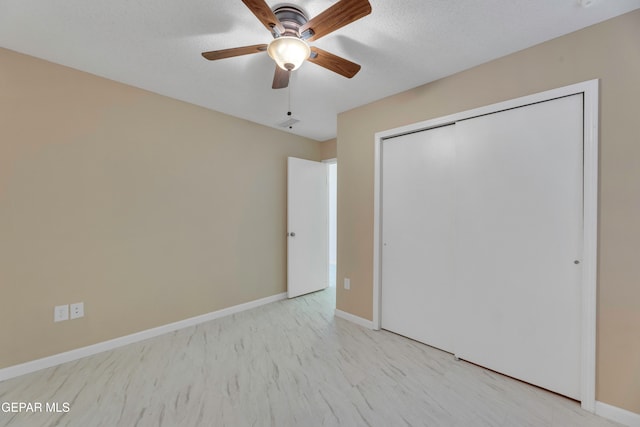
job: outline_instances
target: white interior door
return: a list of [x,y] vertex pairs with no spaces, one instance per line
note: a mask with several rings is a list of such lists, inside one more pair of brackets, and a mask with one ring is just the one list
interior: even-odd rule
[[583,100],[580,94],[474,118],[456,123],[456,215],[457,293],[459,329],[455,352],[459,357],[576,399],[580,399],[581,331],[580,261],[582,256]]
[[454,351],[452,322],[454,314],[453,287],[453,203],[453,162],[455,158],[454,126],[446,126],[401,136],[382,142],[382,284],[381,327],[450,352]]
[[327,261],[328,249],[328,208],[327,165],[320,162],[288,157],[288,243],[287,247],[288,259],[288,265],[287,290],[289,298],[324,289],[328,286]]

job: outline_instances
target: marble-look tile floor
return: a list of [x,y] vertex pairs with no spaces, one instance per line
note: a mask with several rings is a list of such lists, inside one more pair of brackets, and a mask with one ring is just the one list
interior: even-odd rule
[[333,316],[336,289],[330,288],[321,292],[268,305],[0,383],[0,402],[69,402],[69,413],[0,413],[0,426],[167,426],[171,427],[228,426],[232,427],[257,426],[444,426],[449,427],[518,426],[589,427],[618,425],[581,410],[576,402],[461,361],[457,362],[451,355],[385,331],[371,331]]

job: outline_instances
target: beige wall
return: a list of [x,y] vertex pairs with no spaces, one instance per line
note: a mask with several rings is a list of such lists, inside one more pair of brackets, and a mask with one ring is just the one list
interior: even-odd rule
[[367,319],[372,319],[372,300],[374,136],[376,132],[595,78],[600,78],[600,191],[597,374],[597,400],[640,413],[640,261],[640,129],[638,119],[640,115],[640,9],[626,15],[513,54],[446,78],[344,113],[338,116],[338,176],[338,284],[345,277],[351,277],[351,291],[338,287],[337,308]]
[[[286,156],[320,160],[320,143],[265,127],[6,50],[0,49],[0,300],[0,368],[46,356],[286,291]],[[53,306],[84,301],[86,318],[53,324]]]
[[321,159],[327,160],[333,159],[337,157],[337,139],[334,139],[329,140],[325,141],[320,144],[321,155]]

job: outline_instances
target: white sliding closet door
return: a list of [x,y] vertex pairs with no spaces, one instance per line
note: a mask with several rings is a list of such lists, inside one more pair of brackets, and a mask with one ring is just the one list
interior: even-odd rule
[[452,307],[453,277],[453,183],[452,168],[455,155],[454,126],[448,126],[406,135],[386,141],[382,144],[382,254],[381,327],[453,353]]
[[456,254],[458,258],[456,302],[459,328],[455,351],[459,357],[576,399],[580,399],[581,311],[580,281],[582,248],[583,98],[580,94],[474,118],[456,123]]

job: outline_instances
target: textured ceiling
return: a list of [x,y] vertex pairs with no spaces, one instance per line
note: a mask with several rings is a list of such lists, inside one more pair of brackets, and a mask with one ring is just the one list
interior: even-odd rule
[[[579,0],[370,0],[373,10],[371,14],[311,44],[362,65],[360,73],[350,80],[308,62],[292,74],[290,89],[271,90],[275,63],[264,53],[209,62],[201,57],[200,52],[269,42],[271,35],[240,0],[105,0],[0,0],[0,46],[235,116],[273,127],[287,119],[289,96],[294,118],[301,121],[287,131],[318,140],[335,138],[338,113],[437,79],[613,17],[640,7],[640,0],[582,0],[590,6],[584,8]],[[331,0],[293,0],[288,4],[295,4],[313,17],[335,2]],[[267,0],[272,7],[283,3]]]

